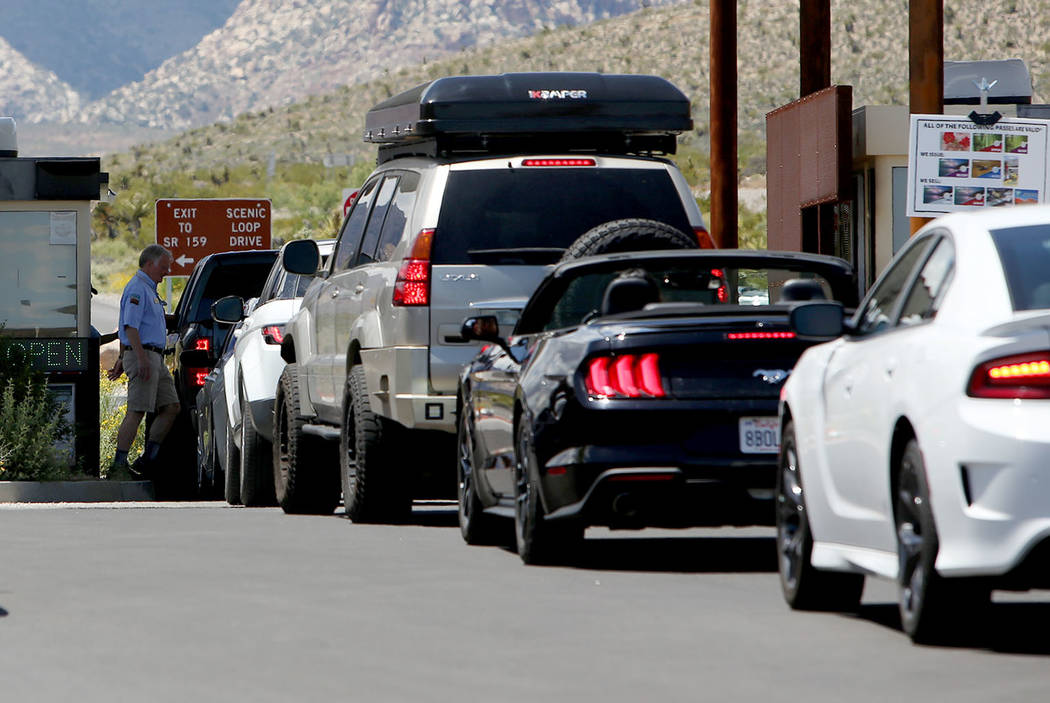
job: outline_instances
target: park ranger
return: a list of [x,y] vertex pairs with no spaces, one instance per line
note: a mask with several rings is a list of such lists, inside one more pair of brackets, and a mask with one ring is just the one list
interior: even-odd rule
[[172,254],[161,245],[153,244],[144,248],[139,257],[139,269],[124,288],[120,306],[118,333],[122,352],[109,374],[111,380],[118,378],[123,370],[128,376],[127,412],[117,432],[116,453],[107,477],[118,480],[137,479],[128,464],[128,454],[142,419],[148,411],[157,413],[151,427],[144,454],[137,468],[146,470],[158,457],[161,445],[180,409],[173,380],[163,358],[167,332],[164,305],[157,291],[157,284],[169,273],[173,260]]

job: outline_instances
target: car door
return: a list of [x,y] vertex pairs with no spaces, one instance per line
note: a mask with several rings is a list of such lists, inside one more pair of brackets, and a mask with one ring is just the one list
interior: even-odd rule
[[838,542],[893,550],[892,532],[887,544],[885,530],[887,517],[892,524],[891,506],[888,500],[886,454],[892,430],[892,395],[895,366],[902,357],[900,329],[897,325],[898,311],[912,281],[923,264],[935,237],[926,236],[914,242],[895,259],[861,304],[854,319],[854,330],[834,351],[826,367],[824,386],[825,425],[823,433],[827,472],[827,499],[836,524],[830,532]]
[[375,254],[381,230],[391,206],[399,178],[398,173],[388,173],[375,188],[373,202],[361,239],[361,243],[350,267],[333,274],[330,280],[331,294],[335,302],[334,313],[335,317],[331,374],[334,391],[341,405],[347,370],[347,352],[360,318],[366,311],[367,285],[370,272],[369,266],[375,259]]
[[342,303],[344,277],[353,267],[371,210],[377,186],[382,178],[377,176],[365,184],[344,223],[330,261],[328,276],[316,298],[311,301],[313,317],[315,323],[316,355],[309,360],[307,371],[311,403],[326,419],[338,421],[342,401],[341,388],[335,387],[332,371],[335,357],[346,350],[337,350],[336,345],[339,308]]

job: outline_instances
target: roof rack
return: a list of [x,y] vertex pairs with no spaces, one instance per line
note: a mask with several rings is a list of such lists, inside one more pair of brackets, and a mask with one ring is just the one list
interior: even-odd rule
[[421,155],[539,153],[548,151],[629,154],[675,153],[677,134],[692,129],[689,100],[663,77],[643,75],[616,75],[569,73],[516,73],[487,76],[461,76],[441,78],[413,88],[376,105],[366,114],[364,141],[380,145],[379,162],[402,156]]

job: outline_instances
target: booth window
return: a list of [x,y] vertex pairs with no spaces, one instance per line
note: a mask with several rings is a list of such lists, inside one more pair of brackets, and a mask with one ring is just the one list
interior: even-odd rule
[[0,320],[6,334],[29,336],[59,336],[76,334],[77,327],[76,212],[38,212],[0,211],[0,251],[4,252],[3,274],[0,279]]

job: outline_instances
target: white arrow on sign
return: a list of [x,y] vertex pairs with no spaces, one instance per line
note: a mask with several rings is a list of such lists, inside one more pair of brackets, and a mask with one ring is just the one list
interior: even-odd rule
[[180,266],[184,267],[188,264],[194,263],[195,259],[187,257],[186,255],[181,255],[176,261]]

